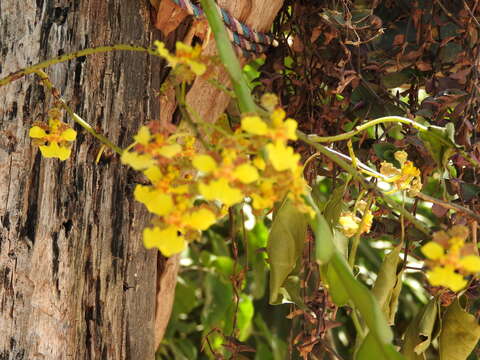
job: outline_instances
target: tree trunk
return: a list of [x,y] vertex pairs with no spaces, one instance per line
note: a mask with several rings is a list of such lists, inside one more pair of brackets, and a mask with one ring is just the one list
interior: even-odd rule
[[[154,331],[157,252],[143,249],[141,232],[149,217],[143,206],[133,200],[133,173],[120,164],[118,156],[105,157],[96,165],[95,160],[100,147],[97,141],[79,128],[71,159],[61,162],[55,159],[43,159],[30,142],[28,131],[33,121],[46,120],[47,111],[52,105],[51,97],[32,75],[0,89],[0,359],[154,359]],[[136,1],[94,1],[38,0],[34,2],[19,2],[15,0],[1,0],[0,5],[1,28],[0,78],[18,69],[62,54],[89,47],[108,44],[131,43],[148,46],[160,36],[158,31],[152,31],[147,3]],[[160,87],[161,60],[139,53],[116,52],[77,59],[45,70],[67,101],[80,116],[102,131],[118,145],[126,147],[141,123],[158,117],[158,100],[154,93]]]

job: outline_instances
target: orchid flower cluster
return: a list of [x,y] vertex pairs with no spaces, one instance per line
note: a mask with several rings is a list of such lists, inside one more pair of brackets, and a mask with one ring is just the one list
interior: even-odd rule
[[407,160],[408,154],[404,151],[398,151],[393,154],[395,158],[400,164],[402,168],[399,169],[389,162],[382,162],[380,172],[384,177],[382,180],[393,185],[393,189],[386,193],[389,194],[399,191],[407,190],[409,196],[414,196],[422,189],[421,175],[420,170],[414,166],[413,162]]
[[167,134],[154,123],[141,127],[134,139],[135,143],[123,152],[122,162],[143,173],[150,182],[150,185],[137,185],[134,192],[135,199],[144,204],[151,213],[155,215],[151,225],[143,231],[144,244],[148,248],[156,247],[166,256],[170,256],[183,250],[188,242],[199,238],[201,231],[207,229],[226,214],[227,208],[244,201],[250,202],[255,212],[260,213],[266,209],[273,207],[274,203],[289,195],[301,211],[309,213],[313,210],[305,204],[303,197],[307,191],[307,185],[302,175],[303,168],[300,163],[300,157],[286,142],[296,139],[295,131],[298,124],[292,119],[286,119],[285,111],[277,106],[266,120],[257,115],[244,116],[238,129],[227,137],[215,129],[210,135],[214,144],[211,148],[205,148],[198,139],[187,133]]
[[432,286],[441,286],[457,292],[465,288],[468,283],[466,277],[480,273],[480,258],[478,254],[478,250],[474,244],[465,242],[469,235],[469,231],[467,227],[460,225],[456,225],[447,231],[441,231],[433,233],[433,240],[422,246],[421,250],[427,259],[426,264],[430,269],[427,273],[427,278]]
[[[369,233],[372,225],[373,217],[371,210],[367,208],[367,202],[361,200],[356,203],[353,211],[342,212],[339,218],[339,222],[340,228],[344,235],[348,237],[354,237],[357,233],[360,235],[365,233]],[[361,217],[357,216],[359,213]]]

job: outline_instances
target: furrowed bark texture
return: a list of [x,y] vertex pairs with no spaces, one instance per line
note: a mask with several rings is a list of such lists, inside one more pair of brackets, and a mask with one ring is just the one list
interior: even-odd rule
[[[100,147],[97,141],[77,126],[78,136],[73,148],[72,158],[64,162],[53,159],[43,159],[28,137],[28,131],[33,122],[45,120],[53,99],[38,83],[34,75],[0,88],[0,359],[154,359],[154,335],[157,277],[157,252],[144,250],[141,240],[141,231],[150,218],[143,206],[133,200],[133,172],[121,164],[117,156],[105,157],[96,165],[95,159]],[[44,0],[25,2],[2,0],[0,4],[0,77],[26,66],[66,53],[93,46],[129,43],[148,46],[161,35],[156,31],[152,32],[148,4],[140,1]],[[141,123],[159,117],[158,100],[154,93],[160,87],[161,60],[142,53],[116,52],[72,60],[45,70],[67,101],[80,116],[102,131],[120,146],[126,147]]]

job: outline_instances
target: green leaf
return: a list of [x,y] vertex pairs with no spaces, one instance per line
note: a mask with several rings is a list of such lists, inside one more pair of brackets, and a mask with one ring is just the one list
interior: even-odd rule
[[392,341],[393,337],[392,331],[388,325],[384,315],[381,310],[379,305],[372,293],[361,283],[354,277],[346,261],[338,251],[335,251],[331,259],[330,263],[334,268],[337,275],[343,286],[347,292],[355,308],[358,309],[375,340],[378,344],[378,346],[382,346],[388,344]]
[[263,222],[257,222],[252,230],[248,232],[247,236],[248,242],[248,260],[251,267],[251,275],[253,279],[247,283],[248,287],[255,300],[263,297],[265,292],[267,277],[267,265],[265,260],[266,256],[265,252],[260,249],[267,247],[268,237],[268,230]]
[[402,279],[403,271],[397,271],[400,260],[399,255],[403,244],[398,244],[390,253],[386,255],[382,264],[379,269],[377,278],[373,287],[372,292],[378,302],[390,325],[393,325],[398,305],[398,299],[402,286]]
[[405,358],[397,352],[396,353],[394,346],[390,344],[380,344],[375,337],[373,333],[369,333],[365,338],[359,348],[355,357],[356,360],[401,360]]
[[202,323],[206,329],[216,326],[224,320],[225,314],[232,305],[233,292],[231,284],[223,281],[215,274],[208,273],[205,278],[204,284],[205,300],[202,312]]
[[438,300],[438,298],[432,298],[413,319],[406,330],[404,344],[402,350],[402,352],[405,356],[407,360],[423,360],[426,358],[424,353],[428,348],[433,340],[438,336],[438,331],[435,330],[441,328],[441,324],[439,315],[440,307]]
[[308,216],[298,211],[291,201],[286,199],[278,210],[272,224],[267,247],[268,258],[270,265],[270,303],[272,304],[276,302],[282,284],[295,267],[297,260],[302,255],[307,226],[307,222]]
[[423,131],[419,132],[419,136],[422,140],[429,151],[431,156],[436,162],[439,167],[445,169],[449,158],[456,152],[457,146],[454,141],[454,133],[455,131],[452,123],[449,123],[445,128],[434,126],[429,126],[427,131]]
[[324,281],[328,286],[328,291],[334,303],[339,307],[343,306],[347,303],[349,299],[349,295],[346,289],[340,279],[333,266],[329,264],[323,266],[322,273],[323,273],[322,277]]
[[395,88],[409,82],[410,77],[408,73],[401,71],[403,72],[390,73],[386,75],[381,78],[382,84],[384,87],[389,88]]
[[217,273],[223,276],[224,279],[229,279],[233,273],[234,261],[232,258],[225,256],[218,256],[213,260],[212,264],[216,270]]
[[394,154],[398,149],[393,144],[387,143],[377,143],[372,145],[376,155],[382,160],[392,163],[396,166],[399,167],[400,163],[395,159]]
[[465,311],[460,305],[458,299],[449,306],[442,318],[442,328],[439,339],[439,346],[440,360],[465,360],[474,349],[480,337],[480,326],[477,322],[475,316]]
[[238,334],[238,339],[241,341],[245,341],[249,337],[251,330],[252,321],[254,314],[254,308],[252,300],[249,296],[245,294],[241,294],[238,308],[237,319],[237,324],[239,333]]
[[173,339],[172,349],[175,357],[175,359],[182,360],[196,359],[198,354],[197,348],[189,339],[186,338],[182,339]]
[[330,226],[323,215],[317,210],[315,217],[311,221],[311,226],[313,230],[316,239],[315,244],[315,248],[316,258],[317,262],[321,265],[325,264],[329,262],[335,250],[335,246],[332,232]]
[[463,201],[469,202],[480,194],[480,186],[478,185],[466,183],[460,183],[460,195]]
[[177,282],[175,292],[175,298],[173,308],[173,312],[178,315],[183,313],[186,314],[190,313],[190,311],[198,305],[198,300],[195,294],[195,285],[186,281],[186,280],[179,276]]
[[346,189],[346,184],[337,187],[333,190],[332,194],[327,202],[323,211],[323,215],[331,227],[335,226],[337,223],[341,213],[345,205],[343,201],[343,197],[345,193]]
[[306,310],[309,308],[305,304],[302,295],[301,296],[300,280],[298,276],[289,276],[285,281],[280,291],[284,300],[294,303],[302,310]]

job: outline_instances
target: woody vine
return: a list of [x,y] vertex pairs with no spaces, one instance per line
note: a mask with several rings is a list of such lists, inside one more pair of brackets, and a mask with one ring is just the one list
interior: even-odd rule
[[[212,0],[201,0],[202,5],[216,41],[220,60],[230,75],[232,90],[224,89],[237,101],[241,114],[239,123],[232,127],[221,121],[210,123],[204,122],[186,102],[186,87],[198,76],[214,82],[216,76],[211,70],[217,62],[216,58],[202,55],[201,47],[177,43],[175,53],[168,52],[163,43],[156,41],[153,49],[119,45],[84,50],[26,68],[0,80],[0,87],[29,74],[35,74],[56,99],[56,106],[50,110],[47,122],[33,123],[29,133],[33,146],[37,146],[43,157],[66,161],[71,155],[71,146],[78,133],[61,119],[64,111],[79,125],[120,156],[122,163],[143,174],[149,183],[135,185],[134,198],[143,204],[153,216],[150,225],[143,230],[143,241],[146,248],[157,248],[166,257],[182,252],[213,225],[226,218],[230,209],[249,204],[257,218],[264,218],[273,211],[272,231],[290,216],[303,219],[300,237],[292,240],[301,246],[287,259],[270,244],[267,250],[271,272],[270,285],[270,302],[277,302],[303,250],[303,241],[308,230],[315,237],[315,259],[319,269],[322,286],[327,290],[335,307],[351,307],[350,316],[356,330],[356,344],[353,356],[357,359],[415,359],[426,354],[429,347],[452,347],[441,331],[435,336],[431,325],[428,343],[423,342],[415,331],[423,317],[416,318],[405,335],[403,345],[394,344],[390,326],[394,325],[403,278],[408,265],[407,254],[416,250],[423,256],[425,274],[433,298],[421,313],[435,310],[438,317],[443,316],[445,325],[452,313],[471,321],[471,317],[461,306],[462,297],[475,283],[480,272],[480,258],[475,233],[471,233],[468,227],[460,225],[434,232],[404,207],[408,199],[417,198],[438,203],[443,202],[422,193],[422,174],[403,149],[395,151],[390,161],[383,161],[377,170],[373,164],[365,164],[357,160],[351,141],[358,135],[381,124],[394,123],[413,128],[420,139],[434,149],[439,146],[448,154],[460,154],[471,167],[480,168],[479,161],[468,154],[451,139],[447,128],[432,127],[426,123],[399,116],[389,116],[363,122],[351,130],[334,136],[320,136],[299,131],[295,120],[289,117],[274,94],[266,93],[256,99],[252,95],[226,31]],[[175,128],[162,126],[158,121],[142,125],[127,148],[122,150],[110,139],[97,132],[68,106],[43,70],[49,66],[80,56],[115,50],[145,52],[165,59],[172,70],[168,82],[174,88],[183,123]],[[401,234],[384,259],[373,288],[369,289],[357,277],[357,252],[363,236],[370,232],[375,214],[382,214],[384,210],[397,215],[401,226]],[[316,184],[305,181],[304,172],[317,158],[326,158],[344,171],[344,191],[353,183],[359,184],[361,190],[349,205],[332,217],[326,215],[328,204],[318,200],[313,189]],[[405,240],[405,228],[407,223],[417,228],[423,235],[415,249]],[[295,150],[294,142],[302,142],[314,150],[314,154],[302,162],[300,153]],[[478,222],[480,216],[461,205],[442,203]],[[472,324],[473,339],[466,345],[471,352],[480,336],[479,325]],[[349,155],[339,153],[330,145],[347,140]],[[452,298],[450,307],[442,313],[439,309],[440,300],[448,295]],[[349,239],[349,246],[340,245],[345,238]]]

